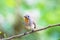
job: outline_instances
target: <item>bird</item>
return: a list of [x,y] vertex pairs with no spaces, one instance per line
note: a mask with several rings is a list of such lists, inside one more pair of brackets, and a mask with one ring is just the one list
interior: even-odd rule
[[33,33],[34,29],[36,29],[36,23],[33,21],[32,20],[30,16],[29,15],[25,15],[24,17],[25,25],[26,30],[31,30]]

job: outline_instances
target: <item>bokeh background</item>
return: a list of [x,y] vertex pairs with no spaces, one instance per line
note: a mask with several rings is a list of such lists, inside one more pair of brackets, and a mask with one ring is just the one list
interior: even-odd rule
[[[1,31],[4,34],[4,38],[6,38],[13,35],[20,34],[20,33],[23,33],[25,29],[24,29],[24,25],[23,22],[24,22],[24,17],[23,17],[25,14],[29,14],[32,18],[35,21],[38,28],[42,28],[48,26],[48,25],[57,24],[60,23],[60,0],[19,0],[19,3],[18,2],[16,2],[16,0],[0,0],[0,35],[1,35]],[[20,38],[12,39],[12,40],[60,40],[60,26],[58,26],[53,28],[50,28],[46,30],[41,31],[37,32],[24,36]],[[18,8],[16,8],[16,5],[18,5]],[[18,9],[19,9],[19,10]],[[17,10],[18,10],[18,11]],[[16,12],[17,11],[17,12]],[[3,35],[2,36],[3,36]]]

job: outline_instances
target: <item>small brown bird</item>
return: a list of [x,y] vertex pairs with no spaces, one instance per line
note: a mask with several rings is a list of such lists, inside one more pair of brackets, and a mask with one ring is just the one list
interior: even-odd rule
[[26,15],[24,16],[25,20],[25,28],[28,30],[32,30],[33,32],[36,27],[36,25],[34,21],[32,21],[29,15]]

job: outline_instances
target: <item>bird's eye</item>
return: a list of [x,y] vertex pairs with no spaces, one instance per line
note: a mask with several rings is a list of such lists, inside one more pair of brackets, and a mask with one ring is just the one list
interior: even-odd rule
[[29,17],[29,16],[28,15],[28,17]]

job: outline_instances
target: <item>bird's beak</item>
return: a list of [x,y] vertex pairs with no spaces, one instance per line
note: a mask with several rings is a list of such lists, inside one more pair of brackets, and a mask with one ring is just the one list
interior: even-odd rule
[[28,21],[28,19],[25,15],[24,18],[27,23]]
[[24,17],[25,19],[29,19],[25,16]]

